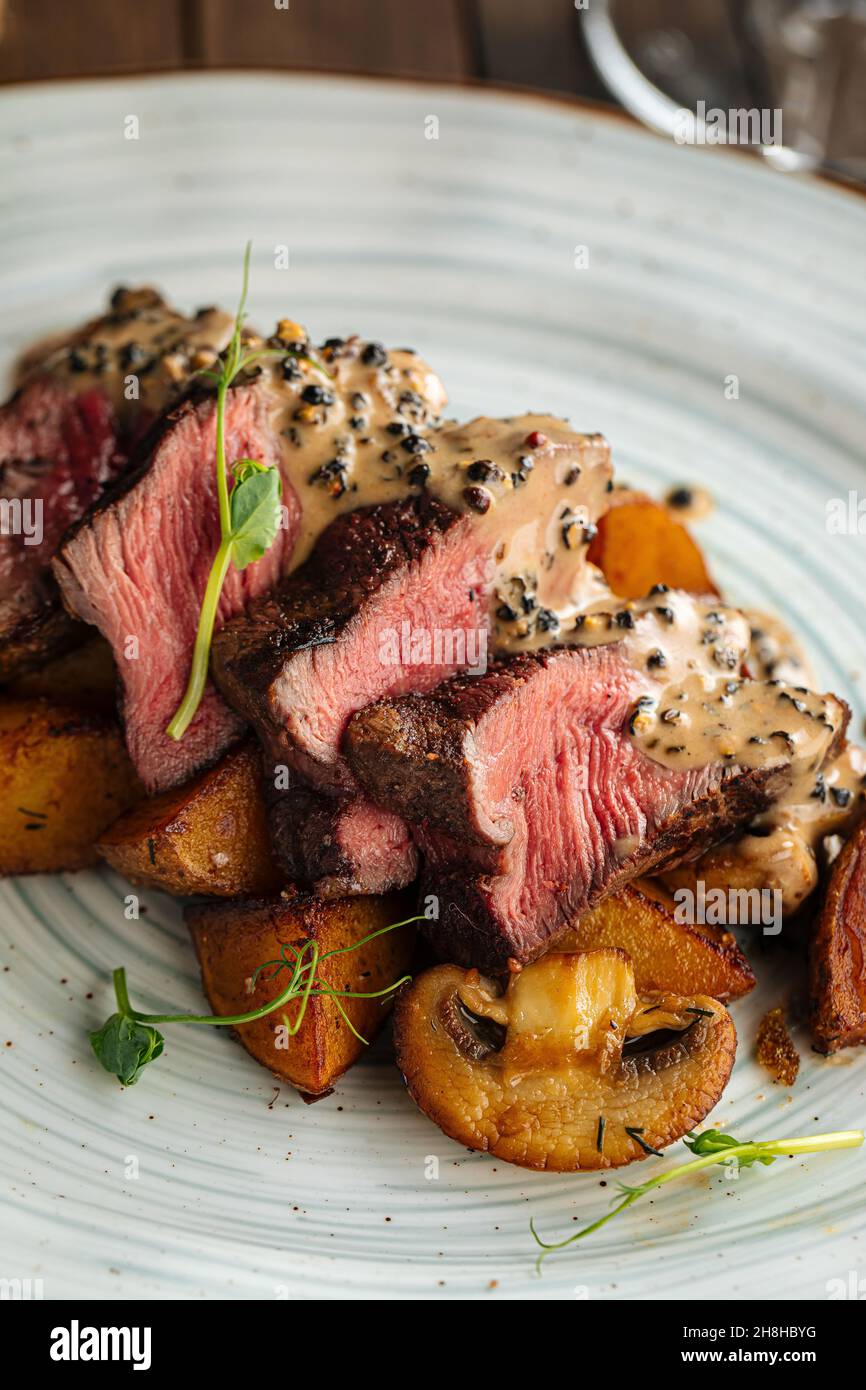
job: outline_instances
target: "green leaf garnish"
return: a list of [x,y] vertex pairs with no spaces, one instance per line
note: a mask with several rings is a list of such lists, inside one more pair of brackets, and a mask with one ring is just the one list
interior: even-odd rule
[[281,480],[278,470],[250,459],[239,460],[231,469],[234,483],[229,493],[225,444],[225,409],[228,390],[238,374],[260,359],[287,355],[279,350],[264,349],[243,353],[242,336],[246,313],[251,245],[248,241],[244,254],[242,289],[231,340],[222,359],[220,372],[201,372],[214,381],[217,389],[216,414],[216,475],[221,540],[213,560],[203,596],[188,682],[183,698],[165,732],[176,740],[182,739],[197,711],[206,686],[211,645],[221,592],[230,567],[240,570],[263,556],[276,539],[281,523]]
[[[691,1152],[699,1156],[710,1154],[720,1154],[720,1161],[731,1156],[725,1151],[742,1146],[739,1141],[731,1135],[712,1129],[697,1135],[692,1134],[685,1136],[683,1141]],[[756,1145],[754,1153],[738,1156],[737,1160],[739,1167],[747,1167],[757,1162],[766,1165],[772,1164],[779,1155],[775,1153],[761,1152]]]
[[242,460],[232,468],[236,480],[230,496],[232,533],[232,561],[237,569],[242,570],[263,556],[279,530],[281,518],[281,502],[280,479],[276,469],[263,466],[251,460]]
[[234,1026],[254,1021],[278,1010],[297,1005],[293,1018],[284,1013],[282,1020],[290,1036],[296,1035],[303,1022],[310,998],[321,996],[332,999],[354,1036],[366,1045],[366,1041],[355,1029],[339,1000],[349,998],[375,999],[388,997],[410,979],[408,975],[377,991],[335,990],[320,978],[318,972],[320,965],[332,956],[353,952],[382,935],[421,920],[424,916],[415,916],[376,930],[349,946],[320,953],[317,941],[308,938],[297,945],[283,944],[279,958],[264,962],[252,973],[253,988],[263,972],[270,971],[266,978],[274,981],[286,970],[289,974],[288,983],[272,1000],[250,1011],[235,1015],[145,1014],[133,1008],[128,995],[125,969],[121,967],[112,972],[118,1010],[101,1027],[89,1034],[91,1046],[102,1066],[125,1085],[134,1085],[145,1066],[154,1061],[163,1053],[164,1039],[154,1025],[174,1023]]
[[107,1071],[115,1074],[122,1084],[128,1086],[135,1084],[144,1066],[155,1060],[162,1053],[164,1042],[162,1035],[153,1027],[122,1013],[114,1013],[100,1029],[90,1033],[90,1042],[95,1054]]
[[796,1138],[765,1141],[741,1141],[715,1130],[708,1130],[701,1134],[685,1136],[684,1142],[696,1157],[648,1180],[639,1186],[618,1185],[622,1198],[612,1198],[616,1204],[612,1210],[592,1223],[559,1242],[545,1242],[538,1234],[532,1218],[529,1227],[540,1250],[535,1264],[539,1272],[543,1261],[549,1254],[568,1247],[599,1229],[642,1197],[676,1179],[715,1164],[735,1161],[739,1167],[749,1167],[755,1163],[772,1164],[778,1157],[859,1147],[864,1143],[864,1133],[859,1130],[842,1131]]

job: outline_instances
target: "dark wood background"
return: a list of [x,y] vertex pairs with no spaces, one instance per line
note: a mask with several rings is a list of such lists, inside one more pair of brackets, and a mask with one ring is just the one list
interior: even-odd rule
[[0,82],[120,73],[138,70],[221,66],[302,68],[455,79],[477,78],[605,99],[606,93],[593,70],[582,43],[580,21],[572,0],[289,0],[289,10],[276,9],[274,0],[0,0]]

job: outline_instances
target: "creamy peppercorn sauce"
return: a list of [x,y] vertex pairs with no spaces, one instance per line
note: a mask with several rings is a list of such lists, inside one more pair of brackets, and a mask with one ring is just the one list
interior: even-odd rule
[[752,675],[760,679],[780,679],[787,684],[813,686],[815,678],[808,658],[800,642],[780,619],[773,615],[753,610],[745,610],[750,627],[750,643],[747,664]]
[[301,519],[291,567],[302,565],[322,531],[336,515],[428,492],[455,512],[469,515],[480,536],[489,536],[494,572],[491,577],[493,638],[499,649],[523,649],[533,640],[546,644],[555,639],[567,614],[576,613],[587,548],[605,506],[611,470],[609,447],[601,437],[578,434],[563,421],[546,415],[526,415],[498,420],[480,418],[464,424],[440,420],[447,398],[439,377],[411,350],[392,350],[354,338],[332,339],[313,349],[300,326],[284,320],[274,337],[254,347],[290,355],[261,362],[255,369],[271,400],[271,423],[283,441],[287,473],[301,500]]
[[[239,382],[259,381],[268,401],[272,425],[283,441],[287,473],[301,501],[301,521],[290,567],[301,565],[324,529],[338,514],[427,491],[489,536],[493,558],[491,628],[495,650],[508,653],[561,644],[592,645],[620,641],[643,686],[631,717],[630,736],[649,758],[677,770],[713,761],[746,768],[791,762],[792,776],[788,794],[755,822],[756,854],[762,842],[778,851],[779,832],[792,831],[813,844],[848,820],[863,796],[866,755],[849,745],[829,763],[826,758],[845,716],[840,701],[811,693],[809,665],[798,644],[779,620],[658,587],[640,601],[617,600],[585,555],[613,489],[610,451],[602,435],[576,433],[566,421],[542,414],[442,423],[447,396],[439,378],[415,352],[351,338],[331,338],[315,349],[302,326],[285,319],[267,340],[245,330],[245,349],[273,354],[244,373]],[[108,313],[69,338],[38,346],[20,360],[19,380],[46,370],[78,391],[101,386],[128,428],[141,412],[156,414],[178,397],[194,372],[213,367],[232,334],[232,318],[214,307],[185,319],[151,289],[117,290]],[[129,377],[138,380],[138,398],[129,399]],[[743,667],[759,679],[742,679]]]
[[[744,769],[791,763],[792,775],[787,791],[768,811],[754,820],[753,827],[767,842],[767,853],[779,853],[782,838],[768,839],[775,829],[794,830],[813,847],[825,835],[844,827],[863,799],[866,753],[850,744],[828,761],[828,754],[845,723],[845,707],[834,696],[816,694],[803,685],[785,683],[780,677],[748,679],[739,674],[743,668],[751,670],[755,617],[721,603],[656,586],[645,599],[623,603],[598,598],[577,617],[575,632],[564,634],[563,640],[589,646],[619,640],[634,669],[642,673],[644,690],[635,702],[630,721],[631,740],[650,758],[677,771],[714,762]],[[774,635],[784,640],[784,650],[793,654],[791,637],[777,622]]]
[[144,287],[133,289],[122,287],[113,293],[108,311],[73,334],[46,340],[26,351],[16,364],[16,383],[20,385],[36,374],[49,374],[73,391],[82,392],[98,387],[110,401],[123,431],[132,432],[141,419],[153,418],[179,397],[196,371],[215,367],[218,355],[227,345],[234,329],[232,316],[215,307],[202,308],[190,319],[170,307],[154,288]]

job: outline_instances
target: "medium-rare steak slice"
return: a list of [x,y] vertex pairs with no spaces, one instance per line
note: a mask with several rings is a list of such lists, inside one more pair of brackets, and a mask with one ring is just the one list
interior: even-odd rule
[[8,679],[82,639],[87,629],[64,612],[49,563],[65,530],[83,514],[124,467],[131,442],[166,403],[175,398],[194,367],[193,357],[225,343],[227,318],[214,310],[204,310],[193,320],[184,319],[151,290],[117,290],[107,314],[62,339],[33,349],[18,362],[19,391],[0,411],[0,682]]
[[74,644],[87,630],[64,611],[50,571],[50,561],[66,528],[81,515],[124,463],[114,415],[108,400],[97,389],[75,395],[47,376],[24,386],[0,412],[0,682],[4,682]]
[[353,718],[346,737],[347,757],[366,791],[377,803],[411,818],[427,862],[423,890],[438,897],[440,914],[429,934],[444,958],[494,971],[534,959],[576,916],[633,877],[696,854],[767,806],[796,777],[812,778],[843,732],[848,714],[841,702],[758,682],[694,672],[677,688],[664,687],[653,697],[625,642],[593,647],[562,647],[498,663],[480,679],[456,678],[425,698],[409,697],[373,706]]
[[[139,463],[124,477],[123,484],[65,540],[54,567],[66,603],[77,614],[100,628],[112,645],[123,682],[123,715],[129,752],[149,790],[160,791],[182,781],[219,757],[243,723],[210,684],[192,723],[178,742],[164,733],[186,687],[202,596],[220,537],[215,476],[215,404],[210,396],[189,401],[159,422],[155,435],[141,444]],[[299,326],[285,320],[267,344],[249,335],[247,349],[274,353],[240,376],[228,394],[226,408],[226,464],[246,456],[281,470],[285,524],[266,556],[240,573],[231,568],[222,592],[216,627],[240,613],[306,555],[317,534],[334,518],[360,504],[365,488],[402,494],[409,484],[391,461],[381,457],[408,436],[419,450],[424,446],[414,430],[423,429],[444,400],[441,384],[415,355],[405,350],[389,354],[378,344],[333,340],[314,351]]]
[[214,642],[212,674],[228,701],[256,727],[270,754],[319,789],[338,794],[354,791],[354,780],[340,752],[340,740],[350,715],[381,697],[430,690],[458,670],[485,670],[489,633],[520,628],[519,640],[529,643],[559,625],[561,610],[576,603],[575,585],[584,578],[586,545],[605,503],[610,467],[608,448],[598,436],[579,435],[559,421],[532,416],[501,421],[481,420],[432,433],[413,495],[358,509],[332,523],[322,534],[306,564],[244,616],[226,626]]
[[408,886],[418,875],[418,852],[405,820],[381,808],[362,796],[331,796],[316,791],[300,782],[284,791],[269,794],[269,822],[275,855],[292,879],[314,890],[319,897],[382,893]]
[[[209,684],[185,738],[175,742],[165,730],[184,693],[199,618],[200,604],[220,537],[215,468],[215,401],[210,399],[186,402],[161,421],[153,448],[150,439],[142,446],[143,461],[66,536],[53,565],[65,602],[78,615],[98,628],[112,646],[123,688],[122,711],[127,746],[138,773],[151,793],[180,784],[217,758],[240,733],[244,723]],[[243,609],[247,601],[271,587],[287,567],[297,528],[297,498],[284,486],[285,525],[264,557],[241,571],[230,569],[222,591],[217,622]],[[268,420],[267,405],[253,387],[246,385],[230,391],[226,408],[226,458],[252,457],[280,468],[282,457]]]
[[255,726],[276,763],[283,762],[317,788],[336,794],[353,792],[355,784],[338,751],[342,731],[350,714],[379,696],[411,689],[431,689],[463,663],[442,657],[411,664],[392,659],[384,638],[409,620],[414,630],[481,633],[486,656],[488,577],[489,559],[459,516],[427,494],[356,511],[333,522],[320,539],[309,561],[273,594],[256,603],[246,616],[227,625],[214,641],[213,676],[229,702]]

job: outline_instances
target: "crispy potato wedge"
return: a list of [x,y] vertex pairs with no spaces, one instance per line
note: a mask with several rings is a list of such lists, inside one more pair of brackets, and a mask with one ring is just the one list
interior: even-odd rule
[[698,860],[682,864],[661,874],[660,881],[672,892],[685,887],[694,893],[699,879],[707,891],[715,889],[749,892],[767,890],[778,894],[783,918],[791,917],[813,892],[818,882],[818,869],[815,855],[805,836],[795,828],[778,827],[768,836],[744,834],[711,847]]
[[96,841],[104,829],[143,794],[125,749],[117,723],[98,713],[85,713],[75,707],[46,700],[0,699],[0,875],[80,869],[97,862]]
[[724,1002],[744,996],[755,986],[755,976],[732,934],[718,927],[680,923],[675,918],[672,899],[650,881],[637,880],[584,915],[570,931],[555,941],[555,951],[584,951],[610,947],[623,949],[631,958],[638,992],[656,991],[681,995],[700,993]]
[[262,791],[260,754],[257,743],[250,739],[228,751],[216,765],[187,784],[142,802],[108,829],[99,839],[98,851],[106,861],[133,882],[150,885],[177,896],[264,897],[281,890],[287,878],[273,860]]
[[676,519],[666,507],[643,494],[625,491],[615,495],[610,511],[600,519],[597,533],[588,550],[588,560],[600,568],[613,591],[624,598],[641,598],[657,583],[701,594],[718,594],[718,590],[708,571],[700,549],[684,525]]
[[[204,991],[215,1014],[247,1012],[277,995],[289,980],[284,970],[276,979],[263,972],[253,990],[249,985],[258,966],[279,959],[282,945],[300,945],[306,938],[317,941],[321,953],[343,951],[323,961],[317,974],[330,988],[371,992],[387,988],[405,975],[413,953],[415,930],[414,924],[385,934],[355,950],[345,950],[375,931],[412,916],[411,900],[404,893],[323,901],[307,896],[288,896],[265,902],[212,903],[187,907],[185,915],[200,963]],[[280,1010],[234,1029],[239,1041],[256,1060],[310,1098],[322,1097],[365,1050],[364,1044],[352,1033],[334,1000],[323,996],[311,997],[303,1023],[295,1036],[287,1035]],[[344,999],[340,1001],[354,1028],[370,1043],[390,1012],[391,999]],[[287,1011],[293,1018],[298,1005],[292,1004]]]
[[5,689],[4,693],[17,698],[56,698],[58,692],[62,692],[63,703],[92,712],[96,711],[112,716],[117,706],[117,673],[110,647],[102,637],[96,636],[83,644],[59,656],[37,669],[20,676]]
[[843,847],[833,865],[810,953],[810,987],[812,1010],[811,1020],[813,1045],[818,1052],[829,1054],[849,1046],[866,1043],[866,826],[864,822]]

